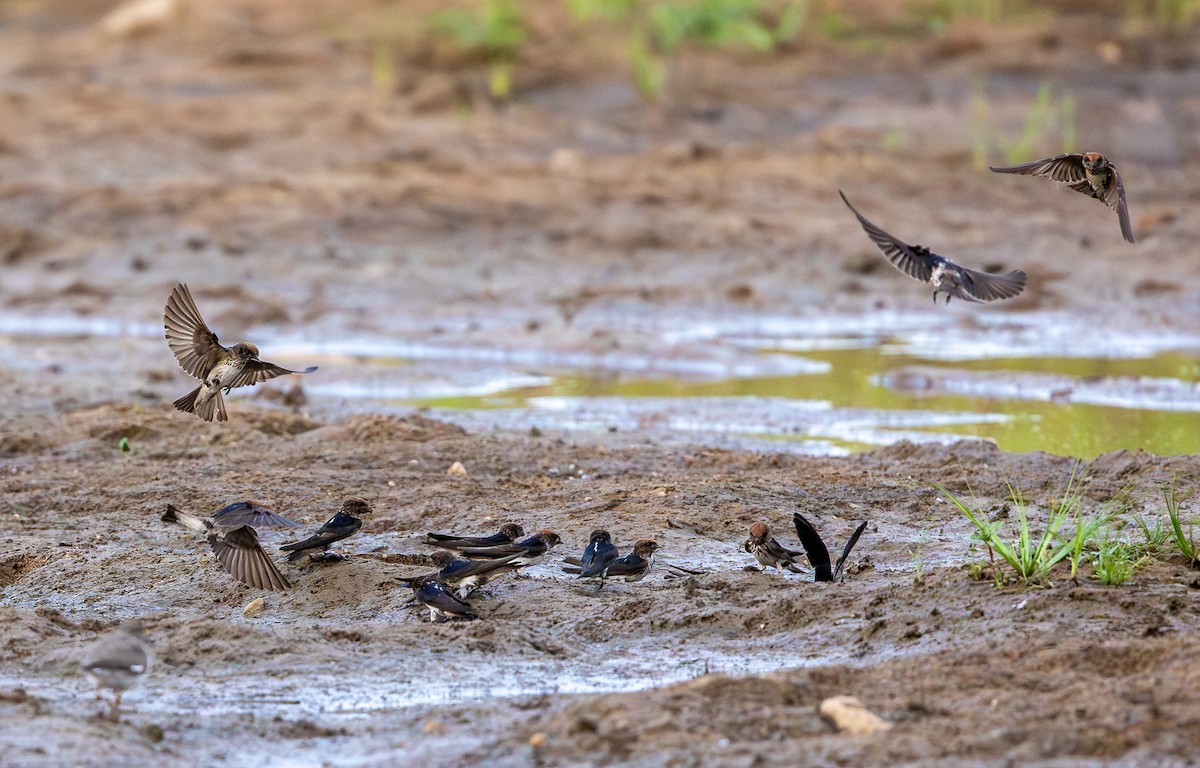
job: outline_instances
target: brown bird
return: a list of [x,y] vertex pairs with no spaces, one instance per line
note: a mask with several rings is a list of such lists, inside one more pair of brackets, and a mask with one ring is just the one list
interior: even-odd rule
[[749,527],[750,538],[745,541],[743,546],[746,551],[754,555],[762,567],[764,573],[768,567],[773,567],[782,573],[784,569],[797,573],[804,573],[803,569],[797,565],[797,561],[805,557],[804,553],[788,549],[779,543],[770,533],[768,526],[761,522],[756,522]]
[[1121,178],[1115,166],[1102,155],[1096,152],[1068,153],[1009,167],[988,166],[992,172],[1039,176],[1067,184],[1070,188],[1102,201],[1117,213],[1123,237],[1130,243],[1135,242],[1128,211],[1126,196]]
[[1002,274],[989,274],[963,267],[921,245],[910,245],[886,232],[863,217],[839,189],[842,200],[854,214],[867,234],[897,268],[911,277],[930,284],[935,288],[933,298],[936,303],[938,293],[945,293],[947,304],[952,296],[977,303],[1016,297],[1023,291],[1027,278],[1025,271],[1017,270]]
[[318,369],[314,365],[299,372],[260,360],[258,347],[248,342],[240,342],[228,348],[219,344],[217,335],[206,326],[186,285],[179,282],[170,294],[164,310],[165,337],[181,368],[190,375],[202,381],[201,385],[173,403],[178,410],[195,414],[206,421],[228,421],[222,393],[228,394],[232,388],[252,385],[278,376],[295,373],[306,374]]
[[152,660],[151,648],[140,622],[128,619],[116,629],[101,636],[88,647],[80,661],[81,669],[89,675],[97,686],[96,698],[100,698],[100,689],[112,690],[113,696],[109,717],[115,723],[119,718],[121,697],[123,693],[134,685],[150,668]]
[[[261,527],[296,527],[295,523],[264,509],[252,516],[238,514],[224,521],[219,512],[211,521],[179,510],[169,504],[161,519],[165,522],[173,522],[205,534],[210,547],[220,562],[223,570],[240,582],[256,588],[271,591],[281,591],[289,589],[291,585],[262,548],[252,523]],[[225,527],[222,522],[232,522],[231,527]]]

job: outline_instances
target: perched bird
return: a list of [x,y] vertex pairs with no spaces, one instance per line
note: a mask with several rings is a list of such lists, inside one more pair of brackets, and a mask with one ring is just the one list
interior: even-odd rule
[[815,572],[814,582],[832,582],[840,579],[847,558],[867,525],[867,521],[863,521],[850,537],[840,557],[832,568],[829,553],[824,543],[811,524],[799,513],[794,513],[793,520],[797,533]]
[[173,522],[205,534],[210,547],[220,562],[224,571],[240,582],[259,589],[278,591],[289,589],[292,585],[281,573],[259,543],[255,527],[297,527],[296,523],[255,505],[240,502],[223,508],[211,519],[204,519],[179,510],[169,504],[161,519],[165,522]]
[[598,589],[602,588],[607,574],[607,568],[619,555],[618,548],[612,543],[609,531],[598,529],[590,533],[589,542],[585,549],[581,558],[581,567],[580,578],[588,578],[599,577],[600,583]]
[[794,573],[803,573],[804,569],[796,565],[796,561],[805,556],[802,552],[791,550],[783,546],[770,534],[768,526],[763,523],[759,522],[752,525],[749,530],[750,536],[743,545],[745,550],[753,554],[762,567],[762,573],[769,567],[773,567],[782,572],[785,568]]
[[281,546],[280,550],[289,552],[288,562],[297,562],[307,557],[311,563],[330,561],[335,562],[345,560],[346,556],[326,552],[333,543],[349,537],[362,527],[363,521],[359,516],[371,514],[372,510],[366,501],[360,498],[350,498],[345,501],[339,511],[325,522],[320,529],[311,536],[301,541]]
[[853,207],[843,193],[839,190],[843,201],[855,215],[866,233],[896,267],[913,278],[930,284],[935,288],[933,298],[936,303],[938,293],[946,294],[946,304],[953,297],[977,303],[1016,297],[1023,291],[1028,277],[1024,271],[1016,270],[1003,274],[990,274],[962,267],[920,245],[910,245],[896,238],[870,222]]
[[134,620],[126,620],[115,629],[100,636],[85,651],[80,662],[81,669],[90,676],[97,687],[96,698],[100,698],[100,689],[108,689],[114,694],[109,717],[114,722],[118,721],[122,694],[138,682],[141,677],[149,671],[152,661],[151,645],[145,636],[142,624]]
[[415,600],[430,609],[430,621],[443,621],[451,618],[476,619],[478,615],[470,604],[457,598],[443,582],[439,581],[435,574],[428,574],[416,578],[411,583]]
[[452,534],[428,533],[426,543],[435,545],[444,549],[455,550],[464,547],[485,547],[500,544],[506,544],[517,540],[525,535],[524,529],[519,524],[511,523],[503,524],[497,533],[486,536],[464,536]]
[[[523,555],[519,553],[492,560],[474,560],[458,557],[451,551],[442,549],[432,553],[431,559],[438,569],[433,575],[440,581],[457,591],[458,597],[464,599],[472,592],[505,574],[514,572],[522,566],[512,564]],[[401,582],[406,582],[411,586],[413,579],[402,577]]]
[[506,544],[499,544],[486,547],[463,547],[457,551],[469,559],[496,559],[515,555],[521,555],[512,562],[516,566],[528,566],[541,561],[549,550],[561,542],[560,537],[554,532],[547,530],[543,530],[523,540]]
[[[647,575],[651,567],[654,553],[658,550],[659,546],[653,539],[639,539],[634,544],[633,551],[610,562],[606,570],[606,578],[624,578],[626,582],[634,582],[639,581]],[[580,574],[582,570],[581,559],[567,558],[568,565],[563,570],[568,573]],[[699,572],[682,570],[694,574]]]
[[1072,189],[1102,201],[1117,213],[1120,226],[1124,239],[1131,243],[1135,242],[1127,206],[1126,195],[1121,178],[1115,166],[1104,156],[1095,152],[1068,153],[1009,167],[988,166],[992,172],[1040,176],[1066,184]]
[[201,385],[173,403],[178,410],[195,414],[206,421],[224,421],[228,419],[222,395],[237,387],[253,385],[261,381],[292,373],[308,374],[318,369],[314,365],[299,372],[260,360],[258,347],[248,342],[241,342],[228,348],[219,344],[217,335],[206,326],[186,285],[179,283],[171,292],[164,310],[165,337],[182,370],[201,381]]

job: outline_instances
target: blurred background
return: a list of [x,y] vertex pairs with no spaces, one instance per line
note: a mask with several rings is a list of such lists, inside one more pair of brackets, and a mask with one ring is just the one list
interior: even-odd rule
[[[64,412],[107,401],[159,408],[191,387],[162,342],[162,306],[173,284],[184,281],[225,344],[249,338],[275,363],[322,366],[318,375],[237,391],[231,407],[292,408],[314,417],[423,408],[467,426],[837,454],[907,440],[995,439],[1003,448],[1089,456],[1120,448],[1200,453],[1200,253],[1200,163],[1200,1],[1177,0],[1023,2],[1018,0],[338,0],[145,0],[132,2],[3,0],[0,14],[0,404],[7,413]],[[929,290],[889,266],[836,196],[839,187],[877,225],[977,269],[1028,271],[1027,292],[1003,305],[932,305]],[[1122,171],[1138,243],[1125,243],[1110,209],[1046,180],[990,174],[987,166],[1088,149],[1105,153]]]

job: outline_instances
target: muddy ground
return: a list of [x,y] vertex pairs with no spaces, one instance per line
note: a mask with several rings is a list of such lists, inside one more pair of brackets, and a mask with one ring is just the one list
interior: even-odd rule
[[[928,293],[884,264],[835,198],[839,185],[898,235],[929,233],[973,265],[1028,270],[1031,288],[1007,308],[951,307],[938,317],[952,326],[1002,325],[1006,311],[1050,310],[1111,327],[1167,333],[1197,327],[1200,121],[1196,29],[1134,17],[1117,4],[1054,3],[1061,15],[904,28],[902,3],[846,3],[858,31],[844,40],[810,33],[774,56],[692,51],[673,61],[662,101],[646,105],[632,88],[614,40],[579,33],[555,3],[530,4],[534,34],[518,63],[513,101],[490,101],[479,66],[422,32],[427,4],[221,2],[193,3],[140,34],[108,34],[100,22],[112,4],[12,2],[0,6],[0,310],[29,324],[62,317],[116,324],[121,331],[40,339],[35,327],[3,337],[0,383],[0,747],[4,765],[376,765],[417,758],[430,765],[968,765],[1193,764],[1197,743],[1198,574],[1181,563],[1154,563],[1121,588],[1056,575],[1053,587],[1029,590],[972,578],[969,526],[930,486],[936,481],[1002,515],[1010,481],[1040,504],[1060,493],[1076,462],[1069,457],[1003,453],[984,442],[918,447],[906,443],[850,458],[814,458],[662,440],[654,428],[588,435],[463,429],[437,413],[356,414],[283,381],[231,397],[231,423],[207,426],[169,407],[188,385],[156,333],[170,285],[185,280],[218,327],[329,342],[323,365],[338,360],[337,339],[363,331],[409,343],[669,357],[680,350],[649,331],[656,318],[928,312]],[[431,625],[409,607],[395,576],[418,571],[425,530],[485,531],[508,519],[561,532],[561,554],[577,553],[599,524],[623,544],[650,535],[664,547],[650,579],[593,591],[545,564],[489,587],[478,622]],[[375,507],[346,564],[288,573],[298,586],[246,619],[241,608],[260,594],[225,577],[202,542],[157,520],[167,503],[201,514],[248,496],[315,527],[351,494]],[[1120,158],[1140,243],[1122,243],[1114,217],[1100,205],[1041,184],[991,176],[974,162],[973,147],[1019,131],[1035,92],[1045,82],[1075,97],[1080,140]],[[792,511],[801,509],[833,543],[870,520],[844,584],[752,572],[739,544],[758,519],[789,541]],[[96,632],[130,615],[148,621],[158,660],[117,725],[102,721],[75,660]],[[1089,462],[1084,489],[1090,507],[1126,489],[1143,515],[1162,516],[1161,486],[1176,474],[1186,488],[1200,480],[1200,459],[1119,452]],[[853,694],[895,726],[887,734],[839,735],[815,711],[834,694]],[[709,573],[667,579],[666,561]],[[985,93],[989,118],[979,129],[973,93]]]

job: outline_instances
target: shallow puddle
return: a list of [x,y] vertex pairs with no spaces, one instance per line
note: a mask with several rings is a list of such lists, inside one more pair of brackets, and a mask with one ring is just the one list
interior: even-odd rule
[[[902,440],[943,443],[971,436],[993,440],[1003,449],[1089,457],[1121,448],[1171,454],[1200,452],[1199,336],[1157,329],[1106,327],[1104,320],[1067,313],[945,314],[877,312],[865,315],[780,316],[728,315],[716,319],[650,312],[645,316],[599,317],[605,332],[629,342],[602,350],[557,349],[499,332],[496,346],[404,340],[338,329],[336,318],[314,333],[332,341],[254,334],[282,365],[320,363],[321,374],[302,380],[311,410],[318,415],[428,408],[471,429],[554,430],[650,434],[737,448],[769,440],[776,450],[840,455]],[[57,376],[74,377],[135,364],[168,368],[157,325],[75,317],[29,317],[0,315],[0,360],[13,368],[45,368]],[[107,354],[108,345],[87,343],[96,338],[117,340],[122,354]],[[90,377],[102,387],[108,377]]]

